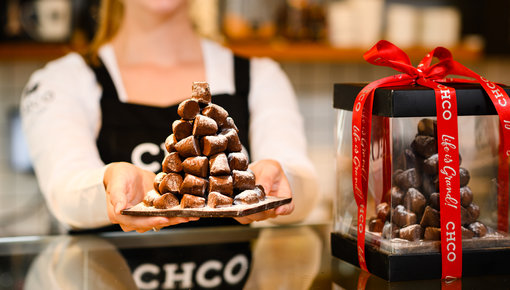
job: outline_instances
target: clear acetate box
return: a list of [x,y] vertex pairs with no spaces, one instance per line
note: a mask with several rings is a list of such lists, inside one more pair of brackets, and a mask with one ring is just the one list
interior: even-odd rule
[[[430,89],[414,86],[379,89],[375,92],[372,121],[365,246],[367,266],[369,271],[390,281],[441,278],[439,186],[438,181],[436,126],[434,92]],[[497,230],[498,220],[498,167],[499,121],[494,108],[483,90],[477,85],[454,85],[457,91],[459,146],[461,160],[459,174],[460,179],[463,262],[463,275],[502,274],[510,272],[506,262],[510,256],[510,239],[507,233]],[[356,245],[357,233],[357,205],[353,195],[352,176],[352,106],[357,93],[363,88],[363,84],[336,84],[334,92],[334,106],[337,113],[336,138],[336,193],[334,207],[334,224],[331,238],[333,255],[358,266]]]

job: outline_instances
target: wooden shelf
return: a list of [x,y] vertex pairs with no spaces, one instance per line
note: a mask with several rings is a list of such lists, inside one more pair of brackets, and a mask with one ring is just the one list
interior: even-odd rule
[[[247,44],[233,43],[224,44],[235,52],[244,56],[269,57],[277,61],[288,62],[337,62],[364,63],[363,55],[366,49],[345,49],[333,47],[326,44],[312,43],[251,43]],[[0,43],[0,61],[19,60],[47,60],[54,59],[78,48],[70,44],[30,43]],[[461,62],[466,62],[479,60],[483,55],[481,51],[473,51],[459,47],[450,49],[453,54],[455,59]],[[412,48],[410,49],[405,49],[413,62],[419,60],[430,51],[422,48]]]
[[[226,46],[230,48],[236,53],[245,56],[269,57],[277,61],[314,62],[365,62],[363,55],[367,49],[360,49],[354,48],[350,49],[338,48],[325,44],[309,43],[286,43],[264,44],[249,44],[227,43]],[[457,61],[474,61],[479,60],[482,56],[482,52],[469,50],[464,48],[458,47],[450,50]],[[412,62],[421,60],[430,50],[422,48],[403,49],[410,57]]]
[[12,43],[0,43],[0,61],[9,61],[13,60],[18,61],[35,61],[39,60],[41,61],[45,61],[57,58],[64,55],[69,52],[75,50],[72,45],[68,44],[58,43],[41,43],[23,42],[17,43],[16,41]]

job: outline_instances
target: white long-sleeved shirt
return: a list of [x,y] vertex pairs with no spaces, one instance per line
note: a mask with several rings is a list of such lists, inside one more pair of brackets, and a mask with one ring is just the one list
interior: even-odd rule
[[[96,144],[96,139],[101,127],[101,112],[100,101],[102,90],[90,68],[79,54],[72,53],[50,62],[43,68],[33,73],[24,91],[21,103],[22,122],[32,160],[41,190],[52,213],[64,226],[74,228],[93,228],[111,224],[107,215],[105,189],[103,183],[103,177],[106,166],[101,160]],[[307,156],[303,123],[291,84],[277,63],[267,58],[253,58],[251,62],[251,81],[249,97],[250,125],[249,133],[252,161],[270,158],[279,161],[287,174],[293,190],[293,199],[296,206],[294,214],[277,218],[280,222],[295,222],[303,219],[313,208],[317,199],[316,174],[313,166]],[[219,44],[203,39],[202,46],[206,76],[212,94],[233,94],[235,90],[232,52]],[[112,46],[107,44],[100,49],[99,54],[111,76],[121,101],[126,102],[127,97]]]

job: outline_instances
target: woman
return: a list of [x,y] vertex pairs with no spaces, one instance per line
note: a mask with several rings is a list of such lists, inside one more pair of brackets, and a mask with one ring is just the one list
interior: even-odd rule
[[[238,125],[242,142],[249,150],[251,161],[250,168],[255,174],[257,183],[263,185],[268,195],[292,197],[294,202],[271,210],[236,219],[241,224],[277,217],[274,221],[295,222],[303,219],[312,208],[316,199],[314,169],[307,157],[302,122],[290,83],[277,65],[268,59],[244,59],[233,55],[231,51],[196,35],[189,19],[185,0],[105,0],[102,4],[100,27],[88,53],[82,57],[74,52],[52,62],[32,75],[22,98],[22,109],[23,124],[39,183],[51,211],[67,229],[91,229],[117,224],[125,231],[142,232],[196,220],[196,218],[139,217],[121,215],[120,211],[141,201],[144,195],[152,186],[155,172],[159,172],[163,154],[161,145],[169,134],[171,121],[179,118],[176,113],[178,104],[190,95],[192,82],[204,80],[210,84],[214,102],[227,110]],[[202,220],[197,225],[233,223],[228,219],[219,219],[209,222]]]

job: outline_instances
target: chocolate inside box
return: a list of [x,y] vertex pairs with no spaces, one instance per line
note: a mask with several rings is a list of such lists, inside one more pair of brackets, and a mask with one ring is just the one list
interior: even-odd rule
[[[439,189],[437,179],[437,126],[431,117],[435,116],[435,98],[433,90],[416,86],[381,88],[375,91],[373,114],[377,116],[396,118],[418,117],[419,122],[411,142],[400,142],[405,146],[392,148],[391,194],[387,194],[384,202],[378,203],[375,212],[367,216],[366,245],[366,258],[369,271],[390,281],[441,278]],[[510,270],[500,269],[505,268],[503,262],[510,256],[510,237],[506,234],[500,233],[478,221],[480,210],[469,187],[470,173],[469,168],[461,168],[460,173],[463,237],[463,276],[490,274],[509,274]],[[496,115],[495,110],[487,95],[479,85],[461,84],[452,86],[457,89],[459,116],[475,116]],[[335,229],[331,236],[333,255],[355,265],[358,265],[355,224],[351,224],[351,213],[343,220],[336,220]],[[351,111],[357,93],[363,88],[363,84],[336,84],[334,94],[334,108]]]

